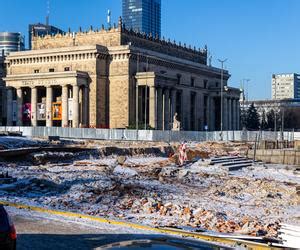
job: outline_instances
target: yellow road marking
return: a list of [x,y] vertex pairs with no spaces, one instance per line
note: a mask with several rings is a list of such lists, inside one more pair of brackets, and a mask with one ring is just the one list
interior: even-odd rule
[[234,239],[230,238],[226,238],[215,236],[206,235],[201,233],[197,233],[175,229],[161,228],[157,228],[140,224],[114,220],[105,218],[88,215],[72,212],[55,210],[34,206],[27,205],[18,203],[14,203],[0,200],[0,205],[13,207],[21,209],[25,209],[33,211],[68,217],[79,218],[85,219],[102,223],[132,228],[141,230],[152,231],[165,234],[170,234],[185,237],[189,237],[207,241],[229,245],[232,247],[239,246],[243,246],[249,249],[257,250],[274,249],[281,249],[279,248],[272,247],[267,244],[252,242],[244,240]]

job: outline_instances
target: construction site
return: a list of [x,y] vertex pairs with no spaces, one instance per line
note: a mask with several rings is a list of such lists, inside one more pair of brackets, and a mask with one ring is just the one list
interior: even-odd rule
[[169,228],[194,232],[205,232],[230,235],[280,244],[284,225],[300,226],[300,165],[273,163],[252,158],[254,154],[259,155],[254,142],[198,142],[176,143],[76,140],[52,138],[28,138],[13,134],[3,134],[0,138],[0,190],[1,202],[17,203],[62,211],[66,211],[145,225],[157,228]]

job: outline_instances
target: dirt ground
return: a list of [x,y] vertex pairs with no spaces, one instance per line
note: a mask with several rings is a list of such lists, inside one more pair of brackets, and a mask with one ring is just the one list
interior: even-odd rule
[[[296,189],[300,182],[300,177],[293,172],[293,168],[281,165],[258,164],[236,171],[230,172],[224,167],[209,164],[209,158],[217,156],[229,156],[244,155],[250,145],[233,143],[188,143],[188,158],[192,161],[182,167],[177,164],[177,145],[152,145],[152,147],[170,147],[166,150],[148,151],[153,154],[135,154],[131,152],[145,152],[145,150],[130,151],[131,155],[125,155],[131,145],[121,144],[116,156],[110,149],[109,154],[102,148],[108,145],[89,141],[86,145],[94,147],[96,151],[68,152],[42,152],[33,153],[21,159],[5,160],[0,161],[0,172],[7,172],[18,180],[9,184],[0,184],[0,191],[1,199],[52,208],[80,212],[93,215],[141,223],[153,226],[167,226],[227,233],[232,233],[266,237],[277,237],[278,226],[282,222],[300,225],[300,215],[299,196]],[[135,148],[150,146],[135,143]],[[114,142],[113,146],[119,145]]]

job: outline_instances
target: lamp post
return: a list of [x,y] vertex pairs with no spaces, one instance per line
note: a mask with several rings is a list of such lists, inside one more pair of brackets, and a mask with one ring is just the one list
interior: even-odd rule
[[[274,107],[274,132],[278,131],[277,130],[277,116],[276,111],[277,111]],[[277,82],[275,77],[275,105],[274,105],[276,108],[277,104]]]
[[[136,80],[136,118],[135,116],[136,120],[136,130],[138,131],[139,128],[139,121],[138,116],[139,106],[138,108],[139,104],[138,106],[139,97],[138,94],[139,96],[138,89],[138,83]],[[137,74],[139,71],[139,59],[140,55],[141,54],[137,53]],[[137,135],[138,133],[137,131]]]
[[221,120],[220,124],[221,136],[222,141],[223,139],[223,90],[224,88],[223,83],[223,79],[224,63],[228,60],[226,59],[223,60],[219,59],[217,60],[220,62],[222,67],[221,68]]
[[249,101],[249,85],[250,79],[244,79],[246,82],[246,101]]

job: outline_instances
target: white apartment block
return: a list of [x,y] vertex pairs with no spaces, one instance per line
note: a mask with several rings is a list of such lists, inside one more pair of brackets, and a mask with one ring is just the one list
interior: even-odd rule
[[287,99],[296,99],[300,98],[300,75],[295,73],[286,73],[282,74],[273,74],[272,77],[272,99],[274,100]]

